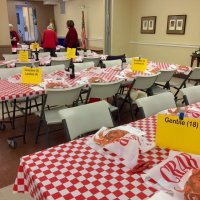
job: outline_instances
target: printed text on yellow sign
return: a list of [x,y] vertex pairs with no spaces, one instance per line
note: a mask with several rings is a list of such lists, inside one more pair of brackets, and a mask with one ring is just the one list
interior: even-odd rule
[[189,118],[185,118],[181,121],[178,116],[174,116],[159,114],[158,117],[156,133],[156,143],[159,147],[163,147],[175,150],[191,153],[200,154],[200,130],[199,125],[200,127],[200,121],[195,119]]

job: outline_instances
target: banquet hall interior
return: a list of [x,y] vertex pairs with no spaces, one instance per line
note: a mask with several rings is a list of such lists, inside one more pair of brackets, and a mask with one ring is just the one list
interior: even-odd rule
[[[179,200],[184,199],[183,194],[166,196],[159,191],[154,179],[152,185],[147,184],[144,176],[145,172],[171,156],[176,151],[195,155],[193,161],[200,153],[199,149],[195,149],[199,136],[194,136],[188,148],[175,141],[187,141],[187,133],[198,129],[200,114],[200,67],[200,28],[198,21],[200,2],[199,0],[134,0],[0,0],[0,22],[1,26],[0,43],[0,150],[0,200],[59,199],[134,199],[174,199]],[[141,148],[141,142],[137,142],[138,163],[149,164],[146,168],[139,172],[133,172],[134,167],[130,168],[126,161],[131,153],[126,149],[126,153],[115,158],[107,153],[106,145],[111,144],[98,132],[102,127],[110,128],[119,127],[119,134],[124,131],[129,135],[134,134],[125,126],[134,127],[137,137],[149,142],[149,152]],[[78,36],[78,45],[74,56],[70,57],[71,47],[65,46],[68,29],[66,24],[67,20],[73,20]],[[52,57],[51,53],[45,52],[44,41],[44,31],[48,29],[49,25],[53,25],[53,30],[57,36],[56,57]],[[29,66],[31,70],[41,70],[41,80],[33,85],[24,68]],[[166,138],[161,146],[158,141],[159,131],[179,133],[183,131],[184,136],[174,136],[169,134],[173,139]],[[158,113],[176,116],[179,123],[164,120],[161,129],[157,117],[161,120]],[[11,35],[9,26],[18,34],[19,40],[16,47],[11,46]],[[184,129],[167,129],[170,123],[175,127],[187,118],[191,119]],[[121,152],[125,149],[123,137],[113,139],[112,144],[122,144]],[[200,167],[200,160],[194,167],[185,167],[189,170]],[[70,135],[76,131],[82,133],[75,136]],[[27,61],[22,61],[26,51]],[[200,188],[195,195],[200,196]],[[108,122],[111,117],[112,121],[110,127]],[[107,176],[101,171],[101,167],[106,172]],[[65,103],[59,100],[65,98]],[[49,87],[52,83],[56,87]],[[38,45],[34,50],[34,44]],[[170,171],[170,167],[165,169]]]

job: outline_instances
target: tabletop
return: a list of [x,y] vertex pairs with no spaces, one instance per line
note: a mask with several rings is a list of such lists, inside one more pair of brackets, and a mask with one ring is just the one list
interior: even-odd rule
[[[32,87],[33,85],[26,84],[22,84],[21,81],[21,76],[22,75],[18,74],[6,79],[1,79],[0,82],[0,100],[2,101],[18,99],[24,97],[30,97],[36,95],[44,94],[45,92],[44,88],[41,88],[36,90]],[[65,71],[58,71],[54,72],[52,76],[49,77],[63,77],[71,87],[72,86],[79,84],[83,84],[76,81],[80,81],[83,77],[93,78],[91,77],[98,77],[108,82],[114,81],[118,78],[114,77],[120,72],[115,70],[111,69],[113,68],[108,68],[101,71],[103,72],[101,73],[83,71],[77,74],[75,78],[74,79],[70,79],[69,75],[65,75]],[[47,78],[50,76],[43,76]]]
[[[121,66],[117,66],[117,68],[107,68],[103,69],[99,68],[95,68],[95,70],[82,70],[81,72],[77,72],[75,77],[74,79],[70,79],[68,74],[67,76],[63,69],[63,71],[57,71],[50,77],[53,77],[64,78],[67,83],[71,86],[73,86],[77,84],[81,84],[86,85],[83,79],[87,78],[89,79],[95,77],[97,77],[101,79],[105,82],[110,82],[115,81],[120,78],[116,76],[118,76],[121,72]],[[14,82],[10,82],[7,80],[0,80],[0,100],[3,101],[7,100],[11,100],[23,97],[28,97],[33,95],[37,95],[41,94],[45,92],[43,88],[40,88],[40,90],[35,90],[30,87],[30,85],[25,85],[20,83],[21,81],[17,75],[17,79],[14,84]],[[165,63],[158,63],[160,62],[156,63],[156,66],[159,66],[159,70],[164,70],[169,69],[170,65]],[[147,73],[142,73],[138,72],[134,74],[134,76],[141,75],[150,75]],[[126,80],[126,77],[121,77],[125,80]],[[130,65],[126,65],[126,67],[130,67]],[[190,70],[190,68],[187,69]]]
[[[152,186],[146,185],[141,177],[141,174],[133,172],[122,164],[121,163],[117,164],[111,159],[107,159],[103,156],[85,144],[88,138],[82,138],[29,155],[22,157],[13,189],[16,192],[29,192],[33,198],[40,200],[47,199],[49,200],[58,199],[62,200],[67,199],[120,199],[124,200],[129,199],[145,199],[155,193],[156,189],[152,187],[157,183],[152,182]],[[157,121],[156,115],[148,118],[131,123],[131,125],[144,131],[148,134],[146,136],[149,141],[155,141],[156,120]],[[150,161],[151,165],[158,163],[167,157],[168,153],[168,150],[162,149],[156,147],[146,153],[139,156],[139,162],[144,161]]]

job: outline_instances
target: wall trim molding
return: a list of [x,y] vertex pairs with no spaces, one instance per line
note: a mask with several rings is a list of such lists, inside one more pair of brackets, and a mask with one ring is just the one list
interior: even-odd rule
[[11,45],[0,45],[0,48],[7,48],[11,47]]
[[196,44],[184,44],[168,43],[152,42],[143,42],[131,41],[127,43],[131,44],[146,45],[157,46],[172,47],[187,48],[199,48],[200,46],[200,44],[194,45]]
[[86,38],[86,40],[91,41],[104,41],[104,39],[102,38]]

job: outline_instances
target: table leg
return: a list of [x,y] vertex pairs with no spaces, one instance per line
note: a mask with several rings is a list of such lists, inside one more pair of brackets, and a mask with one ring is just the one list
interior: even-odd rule
[[200,58],[198,56],[197,61],[197,67],[199,67],[200,62]]
[[191,63],[190,67],[192,67],[195,59],[192,55],[191,59]]

